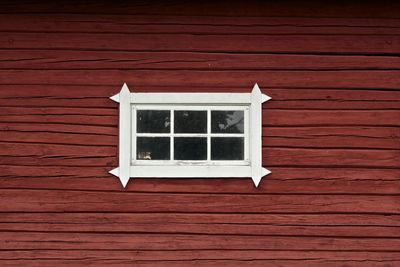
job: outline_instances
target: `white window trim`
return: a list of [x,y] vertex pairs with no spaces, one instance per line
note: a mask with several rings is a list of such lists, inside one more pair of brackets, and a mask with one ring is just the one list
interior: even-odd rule
[[[262,167],[262,103],[272,99],[268,96],[261,93],[259,86],[255,84],[251,93],[131,93],[125,82],[120,92],[110,98],[114,101],[119,103],[119,166],[109,172],[118,177],[125,188],[128,183],[130,178],[152,178],[156,177],[175,178],[217,178],[251,177],[256,187],[258,186],[263,176],[268,175],[270,171]],[[170,106],[174,109],[173,105],[192,105],[212,106],[216,105],[235,106],[248,106],[249,110],[249,119],[245,120],[249,124],[247,128],[247,143],[244,150],[248,150],[247,154],[249,162],[248,164],[236,164],[231,161],[223,161],[222,164],[211,164],[197,163],[188,161],[173,165],[160,162],[143,165],[135,165],[132,159],[132,118],[132,105],[157,105]]]

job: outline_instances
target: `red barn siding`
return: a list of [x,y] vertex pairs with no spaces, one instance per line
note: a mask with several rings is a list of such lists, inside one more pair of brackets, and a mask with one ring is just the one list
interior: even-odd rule
[[[284,2],[243,4],[238,2],[198,3],[185,2],[116,4],[94,1],[83,3],[33,1],[23,4],[3,0],[0,8],[0,266],[185,266],[189,265],[212,266],[400,266],[400,90],[400,3],[393,2],[373,4],[339,3],[328,6],[315,2],[304,5]],[[274,98],[263,106],[263,164],[273,171],[255,189],[251,179],[132,179],[126,190],[108,171],[117,165],[118,121],[118,105],[107,98],[118,91],[124,81],[135,91],[172,92],[248,92],[257,81],[264,92]]]

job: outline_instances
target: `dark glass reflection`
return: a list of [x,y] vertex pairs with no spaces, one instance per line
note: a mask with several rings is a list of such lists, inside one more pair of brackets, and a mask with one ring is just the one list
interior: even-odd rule
[[137,110],[137,133],[170,133],[170,110]]
[[207,111],[175,111],[174,116],[174,132],[177,133],[206,133],[207,131]]
[[207,160],[207,139],[202,137],[174,137],[174,160]]
[[244,133],[244,111],[211,111],[211,132],[214,133]]
[[170,160],[170,137],[137,137],[137,160]]
[[240,137],[211,137],[211,160],[244,160],[244,138]]

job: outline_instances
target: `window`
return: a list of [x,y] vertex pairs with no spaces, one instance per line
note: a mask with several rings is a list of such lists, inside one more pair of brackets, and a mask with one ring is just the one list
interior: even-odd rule
[[193,164],[216,165],[249,165],[248,135],[249,131],[248,122],[249,106],[202,106],[176,105],[172,106],[164,105],[132,105],[132,165],[189,165]]
[[124,84],[120,93],[110,98],[120,104],[119,167],[109,172],[120,178],[122,185],[126,186],[130,178],[137,177],[147,178],[158,177],[171,177],[175,178],[194,177],[252,177],[254,183],[257,187],[263,176],[270,172],[262,167],[261,148],[261,104],[271,98],[262,94],[256,83],[251,93],[130,93],[128,87]]

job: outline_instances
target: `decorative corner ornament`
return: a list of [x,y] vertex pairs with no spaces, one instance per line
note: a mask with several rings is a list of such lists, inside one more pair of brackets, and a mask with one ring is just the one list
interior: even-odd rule
[[[257,188],[262,178],[272,172],[262,166],[262,104],[272,98],[262,93],[257,83],[254,86],[251,93],[131,93],[126,83],[124,83],[119,93],[109,98],[119,104],[119,166],[109,172],[119,178],[124,189],[132,177],[143,178],[161,177],[166,178],[222,178],[251,177],[255,186]],[[133,140],[133,130],[136,119],[132,114],[132,105],[169,105],[173,109],[174,105],[200,105],[209,106],[214,105],[237,106],[239,105],[248,107],[249,113],[249,137],[247,142],[249,154],[249,160],[247,165],[236,165],[192,164],[180,164],[138,165],[132,164],[134,156],[132,150],[136,151],[136,148],[132,149],[132,143],[135,144],[136,140]]]

